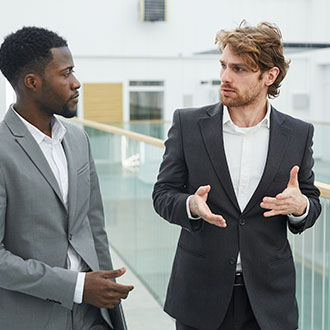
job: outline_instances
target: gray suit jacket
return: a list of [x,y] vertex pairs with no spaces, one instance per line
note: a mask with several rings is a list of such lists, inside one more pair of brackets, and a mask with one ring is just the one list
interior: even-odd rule
[[[64,122],[67,131],[62,143],[67,157],[69,178],[68,210],[65,205],[57,182],[48,163],[38,145],[23,123],[10,108],[0,126],[0,301],[0,328],[8,330],[55,330],[64,329],[67,315],[72,308],[77,272],[66,270],[66,261],[68,245],[72,246],[93,271],[101,269],[107,270],[112,268],[107,237],[104,227],[104,214],[97,176],[87,136],[80,128]],[[118,330],[126,329],[121,309],[117,307],[109,311],[114,328]]]

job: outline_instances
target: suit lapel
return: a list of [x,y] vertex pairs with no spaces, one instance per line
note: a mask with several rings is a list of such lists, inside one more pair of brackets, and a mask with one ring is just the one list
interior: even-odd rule
[[267,189],[273,180],[282,162],[288,146],[291,136],[291,128],[285,126],[285,122],[283,118],[279,112],[272,108],[270,119],[270,134],[269,145],[266,163],[264,171],[258,186],[255,191],[243,212],[243,214],[247,213],[256,203],[260,203],[263,197],[265,197],[267,193]]
[[77,196],[77,167],[74,156],[74,153],[72,149],[72,145],[70,135],[71,134],[67,131],[62,142],[65,153],[67,159],[68,167],[68,183],[69,187],[68,192],[68,197],[69,219],[72,219],[74,215],[76,206]]
[[220,182],[229,198],[235,207],[239,210],[239,206],[237,200],[234,190],[225,154],[223,139],[223,127],[222,123],[223,113],[223,106],[219,104],[208,111],[208,117],[200,119],[199,123],[202,137],[209,157],[215,171]]
[[34,164],[44,178],[49,184],[65,208],[65,205],[59,186],[55,177],[42,151],[37,143],[24,124],[13,111],[14,110],[9,109],[6,114],[4,120],[10,130],[14,136],[15,139],[20,146]]

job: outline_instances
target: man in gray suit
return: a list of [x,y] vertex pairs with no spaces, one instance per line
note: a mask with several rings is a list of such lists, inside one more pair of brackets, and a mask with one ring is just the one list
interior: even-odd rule
[[107,237],[104,227],[104,217],[99,185],[87,135],[80,129],[53,115],[61,115],[67,118],[73,117],[76,113],[80,84],[73,74],[74,63],[66,41],[56,34],[45,29],[33,27],[26,27],[6,37],[0,49],[0,69],[16,91],[17,101],[9,109],[0,125],[0,330],[103,330],[107,329],[124,330],[126,326],[119,304],[134,287],[117,284],[114,279],[122,275],[126,269],[112,270],[112,266]]

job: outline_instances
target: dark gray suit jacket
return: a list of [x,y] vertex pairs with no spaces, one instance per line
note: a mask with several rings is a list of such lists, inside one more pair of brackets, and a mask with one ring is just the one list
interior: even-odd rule
[[[69,208],[67,209],[55,177],[48,163],[36,141],[13,110],[9,109],[0,125],[0,302],[0,329],[11,330],[55,330],[64,329],[67,315],[72,308],[77,272],[71,271],[65,268],[69,242],[87,264],[94,271],[101,269],[107,270],[112,268],[107,237],[104,227],[104,215],[98,180],[87,136],[81,129],[63,121],[67,131],[62,141],[68,164],[69,185],[68,200]],[[126,329],[121,309],[117,307],[110,311],[111,320],[116,330]]]
[[[314,224],[320,212],[319,191],[314,185],[312,146],[313,126],[272,109],[271,116],[269,148],[265,168],[260,183],[243,212],[240,210],[232,184],[224,150],[222,128],[223,105],[217,104],[196,109],[182,109],[175,112],[172,126],[169,132],[164,157],[153,193],[155,210],[165,219],[182,227],[169,284],[165,306],[165,311],[183,323],[198,329],[214,330],[219,327],[224,317],[231,298],[235,273],[237,256],[239,251],[247,290],[255,316],[263,330],[293,330],[298,328],[298,313],[295,295],[295,270],[291,251],[287,238],[287,227],[294,233],[300,233]],[[305,220],[297,225],[290,224],[287,216],[280,215],[269,218],[265,218],[259,204],[264,196],[274,196],[285,189],[288,183],[290,170],[295,165],[300,165],[299,182],[301,191],[310,199],[310,210]],[[208,184],[212,186],[207,202],[213,213],[223,215],[227,222],[227,229],[219,228],[202,220],[192,221],[188,219],[186,211],[186,200],[189,195],[194,193],[199,186]]]

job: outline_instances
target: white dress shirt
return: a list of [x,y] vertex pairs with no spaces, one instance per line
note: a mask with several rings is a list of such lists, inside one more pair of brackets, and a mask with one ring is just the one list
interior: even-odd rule
[[[265,167],[268,150],[270,131],[270,119],[271,107],[269,102],[267,102],[267,111],[265,117],[256,125],[252,127],[238,127],[232,121],[229,114],[228,108],[224,105],[223,120],[223,137],[225,154],[233,186],[241,212],[244,210],[256,189],[261,179]],[[308,213],[309,209],[309,201],[307,197],[307,206],[306,211],[302,216],[296,217],[289,214],[289,220],[293,222],[299,221],[304,219]],[[186,206],[189,219],[200,219],[191,217],[189,206],[189,198],[188,196]],[[242,271],[239,252],[237,262],[237,271]]]
[[[68,210],[68,170],[67,161],[63,147],[61,143],[67,130],[60,121],[54,116],[53,116],[51,124],[51,137],[46,135],[34,126],[28,122],[15,111],[12,106],[13,110],[22,121],[36,141],[44,155],[59,185],[65,204]],[[74,300],[75,303],[80,303],[82,302],[85,277],[85,273],[80,271],[89,269],[87,265],[73,248],[69,245],[67,253],[67,269],[78,272],[77,282],[75,287]]]

